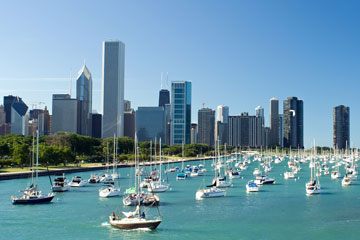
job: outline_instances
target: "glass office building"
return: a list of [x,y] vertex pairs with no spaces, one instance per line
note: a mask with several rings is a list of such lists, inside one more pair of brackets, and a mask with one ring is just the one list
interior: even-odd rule
[[186,144],[190,144],[191,140],[191,81],[176,81],[172,82],[171,101],[171,144],[182,144],[183,142]]
[[136,128],[137,138],[139,142],[148,141],[157,139],[158,142],[160,138],[164,141],[165,137],[165,113],[163,107],[139,107],[136,113]]

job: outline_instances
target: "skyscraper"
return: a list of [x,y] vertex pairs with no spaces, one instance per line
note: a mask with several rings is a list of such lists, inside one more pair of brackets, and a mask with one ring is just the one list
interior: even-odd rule
[[129,138],[135,139],[136,115],[134,110],[132,109],[129,110],[124,112],[124,136],[131,137]]
[[102,125],[102,130],[103,138],[111,137],[115,134],[119,137],[123,136],[124,128],[124,82],[125,60],[125,44],[119,41],[103,41],[103,61],[102,82],[103,86],[102,99],[102,110],[103,114]]
[[91,126],[92,100],[92,79],[91,74],[85,64],[78,73],[78,77],[76,83],[77,88],[76,89],[76,99],[78,100],[77,115],[77,133],[82,135],[91,136],[92,124]]
[[166,104],[170,104],[170,94],[168,90],[166,89],[161,89],[159,93],[159,107],[165,107]]
[[247,112],[243,112],[240,116],[229,116],[229,144],[236,147],[244,147],[259,148],[263,146],[265,142],[264,137],[264,132],[263,117],[249,116]]
[[98,113],[92,113],[91,115],[92,119],[91,124],[92,122],[92,132],[91,130],[92,137],[99,138],[101,138],[102,134],[101,135],[102,125],[102,115]]
[[294,148],[304,148],[303,139],[303,101],[299,100],[295,97],[288,97],[284,102],[283,110],[284,110],[283,116],[284,126],[284,147],[289,148],[289,147]]
[[193,144],[197,143],[197,134],[198,136],[197,132],[198,134],[197,129],[197,125],[198,127],[197,123],[192,123],[191,126],[191,144]]
[[[4,96],[4,102],[5,118],[6,116],[5,121],[7,123],[11,123],[11,107],[12,105],[18,97],[17,97],[10,95],[8,96]],[[20,100],[22,99],[20,98],[19,98]]]
[[262,106],[257,106],[255,109],[255,116],[258,117],[263,117],[264,119],[264,108],[260,107]]
[[333,142],[334,148],[340,149],[344,149],[349,148],[350,144],[350,111],[349,107],[346,107],[342,105],[340,105],[333,108]]
[[68,94],[53,94],[52,109],[52,132],[55,133],[61,131],[73,133],[77,133],[77,111],[78,103],[77,99],[71,99],[71,96]]
[[139,142],[146,141],[151,141],[149,140],[155,141],[155,137],[157,140],[165,138],[165,115],[163,107],[138,107],[138,110],[136,112],[136,128],[137,138]]
[[28,121],[29,117],[28,110],[28,106],[23,102],[21,98],[16,98],[12,105],[11,106],[11,133],[14,134],[18,134],[27,135],[28,133]]
[[218,106],[217,107],[217,117],[215,127],[215,140],[219,139],[219,144],[224,145],[222,144],[228,143],[228,122],[229,112],[229,108],[228,106],[220,105]]
[[270,124],[269,141],[269,145],[272,146],[277,146],[280,144],[279,133],[279,102],[277,98],[271,98],[270,101]]
[[171,144],[182,144],[183,142],[186,144],[190,144],[191,138],[191,81],[172,81],[171,102]]
[[260,106],[257,106],[255,109],[255,119],[256,125],[254,137],[255,137],[255,145],[258,147],[263,146],[265,147],[267,143],[266,139],[265,138],[265,123],[264,112],[264,108]]
[[197,143],[202,143],[207,144],[211,146],[214,146],[214,136],[215,130],[214,132],[215,122],[215,111],[211,109],[207,108],[203,108],[198,111],[198,126]]
[[217,117],[216,121],[220,121],[222,123],[228,123],[229,109],[229,107],[228,106],[220,105],[218,106],[217,107]]

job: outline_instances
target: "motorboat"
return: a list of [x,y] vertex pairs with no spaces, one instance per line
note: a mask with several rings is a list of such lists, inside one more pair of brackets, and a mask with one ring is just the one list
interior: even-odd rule
[[92,174],[89,179],[88,182],[92,184],[99,183],[100,181],[100,177],[96,174]]
[[121,195],[120,188],[117,188],[113,185],[109,185],[108,187],[99,189],[99,197],[103,198],[112,197],[120,196]]
[[64,192],[69,190],[69,186],[67,181],[65,177],[65,174],[61,174],[63,175],[56,176],[55,180],[54,178],[54,183],[51,188],[53,192]]
[[261,176],[256,176],[256,180],[255,178],[254,183],[256,183],[258,185],[270,184],[274,184],[275,183],[275,179],[269,177],[265,175],[259,175]]
[[82,180],[82,177],[80,176],[74,176],[72,179],[72,180],[69,184],[70,187],[81,187],[85,186],[87,182],[86,180]]
[[196,193],[196,200],[200,200],[204,198],[209,198],[222,197],[226,196],[226,190],[222,189],[219,189],[215,187],[211,187],[213,188],[198,190]]
[[105,182],[106,183],[110,181],[113,181],[113,178],[111,174],[108,174],[107,173],[103,174],[100,178],[100,182],[103,183]]
[[240,178],[240,172],[236,169],[229,169],[228,174],[230,179]]
[[250,181],[246,184],[246,188],[247,192],[257,192],[259,191],[259,187],[255,182],[251,180],[252,181]]
[[184,180],[188,177],[187,176],[185,173],[181,172],[180,171],[177,175],[176,180]]

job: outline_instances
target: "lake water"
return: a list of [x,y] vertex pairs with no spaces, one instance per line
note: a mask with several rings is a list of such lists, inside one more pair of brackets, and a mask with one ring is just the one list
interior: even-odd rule
[[[37,205],[11,205],[10,195],[19,194],[18,190],[23,189],[29,185],[30,179],[21,179],[0,181],[0,239],[183,239],[359,239],[360,213],[360,186],[358,182],[346,187],[341,186],[341,179],[332,180],[330,175],[320,177],[322,194],[314,196],[305,196],[305,183],[309,180],[310,170],[307,164],[302,164],[302,169],[298,174],[296,180],[284,180],[283,173],[288,170],[286,162],[273,166],[272,170],[268,175],[276,179],[277,184],[262,186],[258,193],[246,193],[245,185],[247,181],[255,178],[252,174],[255,167],[259,167],[258,163],[252,163],[248,169],[241,173],[242,178],[233,180],[233,187],[228,189],[226,197],[200,200],[195,200],[195,194],[198,189],[206,184],[210,184],[214,174],[211,165],[211,161],[207,161],[205,166],[208,171],[205,176],[192,178],[184,181],[176,181],[176,173],[168,173],[168,179],[170,186],[170,190],[164,193],[159,193],[161,204],[159,208],[163,219],[157,230],[152,231],[140,230],[123,231],[109,226],[108,217],[114,210],[129,211],[135,207],[124,207],[122,203],[122,197],[103,199],[98,198],[98,190],[102,184],[88,185],[82,188],[72,189],[68,192],[62,193],[57,193],[51,204]],[[120,183],[122,192],[133,183],[134,168],[123,168],[119,170],[121,176]],[[39,187],[44,192],[48,192],[50,188],[48,177],[39,177]],[[71,180],[72,176],[79,175],[88,179],[92,172],[67,174],[67,179]],[[147,216],[157,216],[156,208],[148,209]],[[204,162],[190,162],[185,164],[197,165]]]

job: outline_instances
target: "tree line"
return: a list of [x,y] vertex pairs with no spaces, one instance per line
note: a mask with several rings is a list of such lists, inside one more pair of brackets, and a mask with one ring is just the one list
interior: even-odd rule
[[[78,164],[84,161],[89,162],[112,162],[114,158],[114,139],[110,138],[102,139],[84,136],[73,133],[59,132],[53,135],[39,136],[39,163],[43,166],[50,165],[55,166],[57,165]],[[20,167],[31,166],[33,157],[36,162],[36,139],[32,136],[27,136],[11,134],[0,137],[0,163],[1,167],[18,166]],[[134,140],[128,137],[120,137],[116,138],[117,154],[117,161],[134,160]],[[208,145],[204,144],[188,144],[184,146],[184,157],[195,157],[201,155],[214,155],[214,149]],[[146,160],[150,158],[150,152],[153,156],[156,150],[159,155],[159,143],[141,142],[138,145],[141,160]],[[164,157],[168,156],[172,156],[182,157],[182,145],[170,145],[162,144],[162,153]],[[150,151],[150,145],[152,145],[152,149]]]

